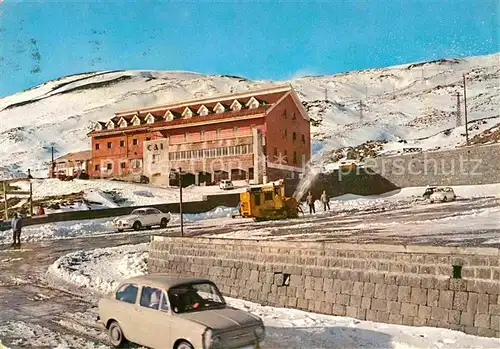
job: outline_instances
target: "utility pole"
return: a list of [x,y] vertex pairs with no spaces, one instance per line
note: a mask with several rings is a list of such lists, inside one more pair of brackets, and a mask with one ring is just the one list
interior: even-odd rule
[[457,103],[456,118],[456,126],[458,127],[462,125],[461,114],[460,97],[461,95],[458,91],[456,95],[457,99]]
[[7,188],[6,181],[1,182],[3,183],[4,201],[4,214],[5,220],[8,220],[8,211],[7,194]]
[[463,90],[464,98],[464,111],[465,121],[466,139],[466,143],[468,147],[469,145],[468,124],[467,104],[466,98],[466,78],[464,73],[463,75],[463,81],[464,87],[463,85],[464,91]]
[[55,178],[55,170],[54,153],[54,148],[52,145],[51,150],[51,162],[52,174],[52,178]]
[[183,168],[179,167],[179,181],[180,199],[180,216],[181,224],[180,222],[181,232],[181,236],[183,236],[183,209],[182,204],[183,206],[182,191],[182,169]]
[[360,120],[364,119],[363,118],[363,104],[361,99],[359,102],[360,116]]
[[30,180],[30,194],[29,198],[30,202],[30,216],[33,217],[33,202],[32,183]]

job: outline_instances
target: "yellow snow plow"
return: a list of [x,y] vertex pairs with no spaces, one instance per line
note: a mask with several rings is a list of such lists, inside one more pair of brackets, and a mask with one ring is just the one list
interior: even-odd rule
[[253,186],[249,188],[244,192],[240,193],[240,216],[248,218],[253,218],[257,221],[270,220],[275,220],[291,218],[298,218],[299,211],[303,213],[299,203],[295,197],[284,197],[284,185],[282,181],[277,182],[279,183],[271,183],[259,186]]

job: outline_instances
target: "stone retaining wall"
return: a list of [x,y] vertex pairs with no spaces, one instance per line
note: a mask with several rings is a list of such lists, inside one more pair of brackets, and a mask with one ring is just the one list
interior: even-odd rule
[[[320,313],[351,317],[363,320],[409,325],[442,327],[482,336],[500,337],[500,249],[421,246],[336,244],[316,242],[281,242],[196,238],[180,238],[156,236],[152,238],[148,265],[150,273],[162,272],[177,276],[207,277],[216,282],[224,294],[267,305],[294,308]],[[454,272],[462,278],[452,278]]]
[[500,143],[488,145],[477,145],[449,150],[433,151],[394,156],[383,156],[372,159],[367,159],[366,166],[392,183],[399,187],[404,187],[434,185],[472,185],[500,183]]

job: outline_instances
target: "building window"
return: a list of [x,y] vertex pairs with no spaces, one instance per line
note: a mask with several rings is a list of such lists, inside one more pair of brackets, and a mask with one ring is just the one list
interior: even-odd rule
[[120,164],[120,168],[123,169],[125,169],[126,165],[125,162],[121,162]]
[[306,141],[305,140],[305,136],[303,133],[301,136],[301,140],[304,145]]
[[120,147],[124,147],[125,143],[124,140],[120,140]]
[[94,169],[96,170],[94,171],[99,171],[100,170],[100,166],[98,163],[97,165],[95,165]]
[[288,130],[284,129],[282,131],[282,138],[285,139],[287,138],[287,131]]
[[288,161],[287,154],[287,150],[284,151],[284,155],[283,159],[286,164]]
[[286,109],[285,109],[282,114],[284,119],[287,119],[287,113]]
[[138,139],[133,139],[133,145],[138,145]]
[[293,132],[292,137],[293,142],[297,141],[296,140],[296,132]]
[[96,143],[95,145],[95,149],[98,150],[99,150],[99,143]]
[[112,142],[108,142],[107,145],[108,150],[110,148],[112,148]]
[[151,139],[151,137],[146,137],[146,141],[150,141]]
[[142,166],[142,160],[138,159],[132,159],[131,162],[131,167],[135,169],[137,168],[141,168]]
[[294,111],[292,114],[292,120],[296,120],[296,115]]
[[275,159],[276,158],[278,157],[278,150],[275,146],[273,154]]
[[239,128],[237,126],[233,128],[233,135],[236,135],[234,136],[238,135],[238,132]]
[[201,130],[200,133],[200,138],[203,139],[204,139],[205,135],[205,131],[203,130]]
[[221,129],[219,128],[217,128],[216,132],[216,136],[219,137],[220,137],[221,133]]
[[297,154],[295,150],[293,153],[293,163],[296,164],[297,162]]
[[108,163],[107,166],[107,170],[112,170],[112,163]]
[[186,131],[184,134],[184,141],[187,141],[188,134]]

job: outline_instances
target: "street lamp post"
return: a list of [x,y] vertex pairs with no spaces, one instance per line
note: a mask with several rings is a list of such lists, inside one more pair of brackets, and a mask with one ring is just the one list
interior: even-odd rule
[[183,206],[182,189],[182,169],[180,166],[179,171],[179,182],[180,200],[180,208],[179,206],[180,214],[180,222],[181,232],[181,236],[183,236],[183,209],[182,204]]
[[469,145],[468,124],[467,102],[466,87],[466,77],[464,73],[463,75],[463,85],[464,103],[464,109],[465,123],[466,139],[466,143],[468,147]]

